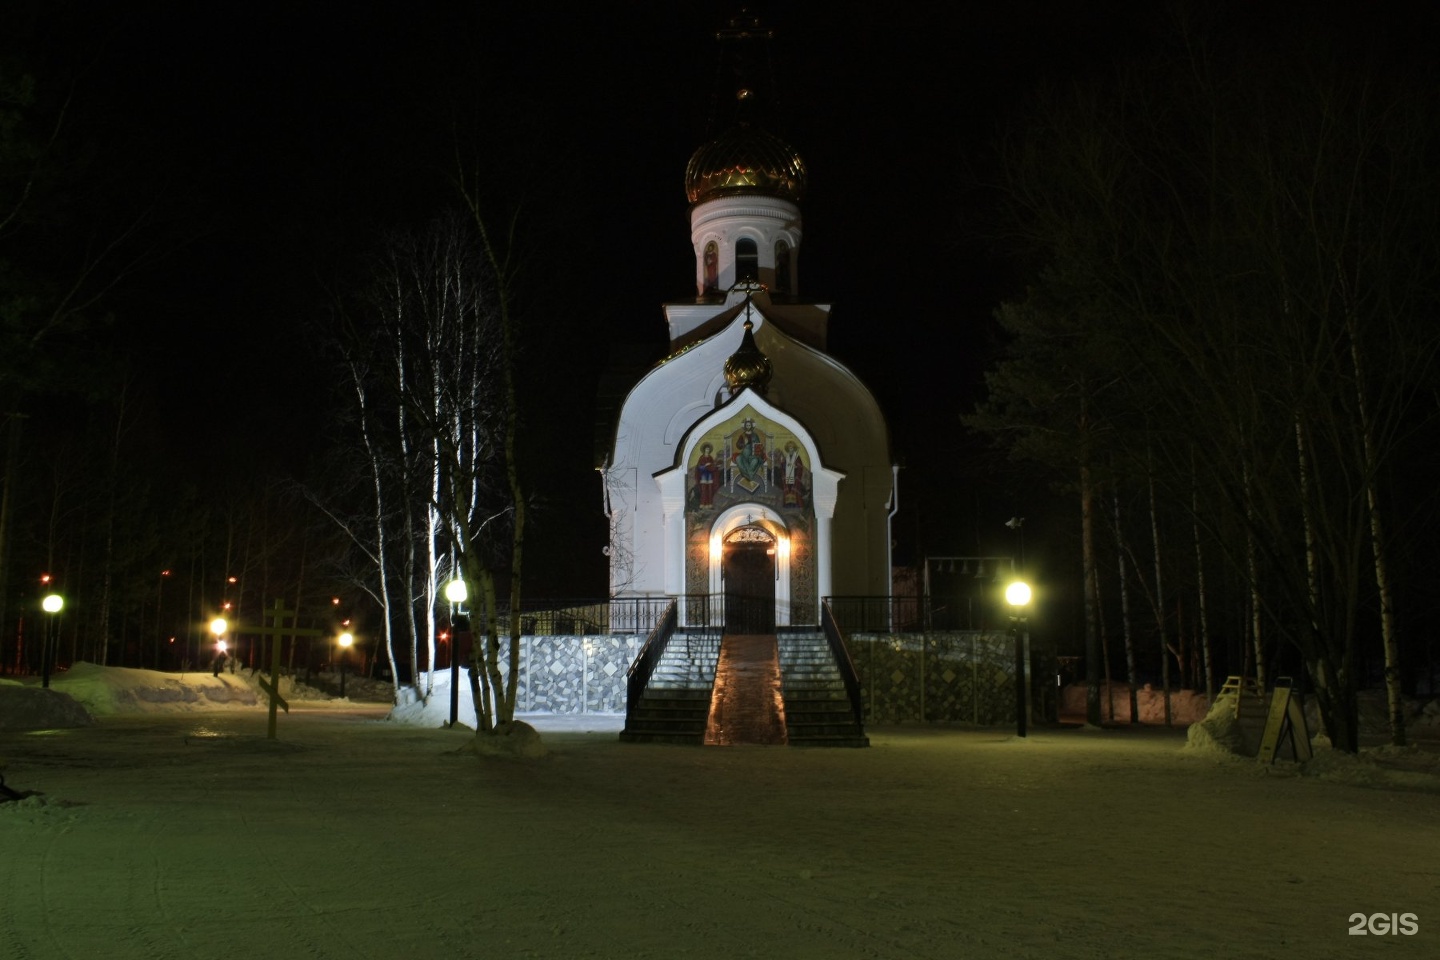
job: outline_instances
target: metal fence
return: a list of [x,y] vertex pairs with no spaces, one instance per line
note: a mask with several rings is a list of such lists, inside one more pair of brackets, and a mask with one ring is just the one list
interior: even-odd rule
[[[839,597],[827,604],[859,681],[858,695],[866,723],[967,723],[993,725],[1013,722],[1015,710],[1014,638],[1005,630],[940,629],[921,597]],[[522,633],[521,709],[561,712],[610,712],[626,708],[626,671],[635,663],[645,639],[662,622],[668,608],[687,611],[676,619],[687,634],[700,630],[718,634],[733,626],[737,605],[722,594],[617,598],[606,601],[555,601],[530,604],[520,614]],[[819,624],[794,624],[799,628],[821,629]],[[509,620],[504,618],[501,633],[508,632]]]
[[845,640],[860,681],[866,723],[964,723],[994,725],[1013,721],[1015,714],[1015,668],[1013,639],[1008,633],[991,631],[958,631],[925,633],[848,633]]
[[[681,627],[719,629],[734,633],[769,633],[782,626],[820,628],[819,608],[811,602],[784,607],[773,601],[723,594],[656,595],[612,598],[608,600],[536,600],[527,602],[520,611],[520,634],[528,635],[648,634],[662,618],[671,602],[678,604],[678,623]],[[869,632],[916,634],[984,629],[1005,623],[1003,610],[977,620],[968,609],[965,617],[958,617],[951,605],[914,596],[843,596],[826,598],[837,626],[846,633]],[[486,621],[482,609],[471,614],[476,634],[484,632]],[[501,635],[509,633],[510,618],[504,608],[498,614]]]

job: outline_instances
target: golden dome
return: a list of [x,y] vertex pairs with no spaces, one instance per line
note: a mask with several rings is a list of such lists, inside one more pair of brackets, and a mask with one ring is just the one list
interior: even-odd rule
[[807,186],[804,162],[795,150],[777,137],[747,123],[742,122],[698,149],[692,156],[686,168],[685,182],[688,199],[693,204],[720,196],[742,194],[757,194],[777,197],[799,203]]
[[747,387],[753,387],[758,392],[763,394],[773,374],[773,363],[758,349],[752,333],[753,325],[748,318],[744,324],[744,334],[739,349],[727,359],[724,365],[724,375],[731,391],[732,395]]

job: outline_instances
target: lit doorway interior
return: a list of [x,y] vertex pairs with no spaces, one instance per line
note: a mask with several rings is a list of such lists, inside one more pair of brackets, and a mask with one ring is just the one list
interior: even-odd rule
[[728,535],[724,542],[722,561],[725,603],[725,633],[730,634],[770,634],[775,632],[776,618],[777,538],[765,529],[757,525],[740,527]]

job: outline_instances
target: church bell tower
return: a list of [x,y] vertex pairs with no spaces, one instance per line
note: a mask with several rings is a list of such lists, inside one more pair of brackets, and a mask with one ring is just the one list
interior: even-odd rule
[[676,597],[683,623],[699,623],[713,609],[750,611],[763,631],[818,624],[821,604],[829,596],[890,594],[890,520],[895,504],[895,475],[884,418],[868,387],[825,351],[830,306],[801,300],[798,269],[807,171],[799,152],[765,126],[767,104],[756,53],[768,50],[771,34],[746,17],[720,31],[722,74],[729,65],[734,84],[716,93],[716,104],[733,113],[724,127],[694,152],[683,175],[696,268],[694,301],[665,304],[672,353],[634,385],[621,408],[610,455],[601,467],[611,528],[611,591],[615,597]]

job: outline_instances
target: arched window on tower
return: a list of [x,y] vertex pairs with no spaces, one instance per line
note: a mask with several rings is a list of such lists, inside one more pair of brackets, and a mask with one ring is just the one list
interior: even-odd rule
[[791,250],[787,240],[781,239],[776,242],[775,249],[775,289],[778,294],[787,295],[792,293],[791,260]]
[[703,293],[710,293],[718,290],[718,265],[719,257],[718,244],[712,240],[705,245],[703,256]]
[[758,249],[755,239],[744,238],[736,241],[736,282],[759,282]]

